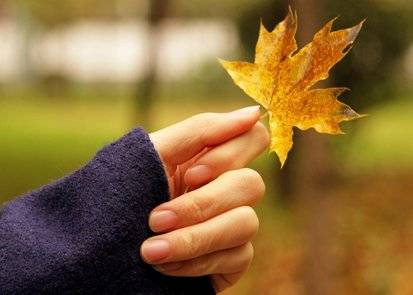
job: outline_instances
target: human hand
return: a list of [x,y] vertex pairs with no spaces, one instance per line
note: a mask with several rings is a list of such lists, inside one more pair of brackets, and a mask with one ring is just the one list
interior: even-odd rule
[[226,114],[201,114],[149,135],[165,166],[172,200],[155,208],[150,217],[149,223],[153,231],[161,234],[145,241],[141,248],[141,254],[144,260],[164,274],[176,276],[194,276],[211,275],[212,283],[218,292],[232,285],[241,278],[248,268],[253,256],[253,249],[251,241],[258,228],[258,218],[252,208],[264,194],[264,184],[259,174],[251,169],[242,168],[263,151],[268,146],[269,138],[266,129],[258,120],[260,115],[258,107],[253,107]]

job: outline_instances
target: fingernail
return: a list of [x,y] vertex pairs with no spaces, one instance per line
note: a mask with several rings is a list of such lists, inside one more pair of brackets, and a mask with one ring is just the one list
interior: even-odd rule
[[185,181],[188,186],[197,186],[203,184],[211,180],[212,176],[212,169],[207,165],[198,165],[189,169],[185,174]]
[[178,222],[178,216],[174,212],[166,210],[161,210],[163,211],[156,211],[151,214],[149,220],[149,224],[151,229],[155,232],[165,231],[172,228],[176,226]]
[[183,263],[181,262],[173,262],[175,263],[170,263],[159,265],[153,266],[153,267],[156,271],[161,272],[175,271],[179,269],[183,266]]
[[258,112],[260,108],[260,105],[255,105],[257,106],[252,106],[244,108],[237,110],[234,111],[229,114],[233,115],[247,115],[253,113]]
[[163,240],[148,240],[150,241],[145,241],[142,246],[142,255],[145,259],[146,260],[150,262],[155,262],[167,257],[170,253],[170,245],[167,241]]

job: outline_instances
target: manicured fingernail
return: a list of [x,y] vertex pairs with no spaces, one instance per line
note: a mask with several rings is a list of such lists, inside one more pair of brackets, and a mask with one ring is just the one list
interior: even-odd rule
[[165,231],[171,229],[177,225],[178,221],[178,216],[174,212],[166,210],[161,210],[163,211],[156,211],[151,214],[149,219],[149,223],[150,227],[154,232],[158,232]]
[[233,115],[237,115],[235,116],[242,115],[246,115],[257,112],[259,111],[260,107],[259,105],[255,105],[257,106],[252,106],[244,108],[237,110],[234,111],[229,114]]
[[163,240],[150,240],[144,242],[141,249],[142,253],[142,255],[145,259],[146,261],[151,262],[155,262],[167,257],[170,253],[170,245],[167,241]]
[[156,271],[161,272],[175,271],[179,269],[183,266],[183,263],[181,262],[173,262],[175,263],[170,263],[159,265],[153,266],[153,267]]
[[188,169],[188,170],[185,174],[185,181],[188,186],[196,186],[204,184],[212,179],[212,169],[207,165],[198,165]]

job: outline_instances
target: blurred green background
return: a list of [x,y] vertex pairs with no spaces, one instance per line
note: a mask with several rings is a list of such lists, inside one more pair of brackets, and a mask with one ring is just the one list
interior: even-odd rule
[[274,155],[264,155],[251,165],[264,176],[267,186],[266,198],[257,208],[261,221],[261,229],[255,240],[256,254],[250,271],[241,282],[224,294],[413,294],[413,133],[413,2],[406,0],[299,0],[295,1],[267,0],[151,0],[112,0],[108,1],[86,0],[1,0],[0,9],[0,203],[54,180],[78,168],[91,158],[98,149],[139,124],[152,131],[200,112],[223,112],[254,103],[235,86],[217,62],[216,57],[252,60],[261,17],[269,29],[284,17],[290,4],[299,13],[299,44],[304,45],[325,22],[339,14],[335,28],[348,27],[367,17],[366,23],[351,53],[334,69],[327,84],[352,88],[341,99],[369,117],[343,125],[348,135],[335,137],[306,132],[297,132],[294,149],[282,171]]

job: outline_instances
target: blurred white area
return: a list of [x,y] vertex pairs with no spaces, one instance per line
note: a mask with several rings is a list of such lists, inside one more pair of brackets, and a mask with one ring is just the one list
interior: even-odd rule
[[[76,82],[133,82],[143,77],[148,65],[149,37],[149,27],[145,22],[133,21],[108,22],[98,21],[86,21],[74,23],[51,31],[33,33],[29,38],[26,49],[24,34],[12,20],[5,20],[0,23],[0,81],[7,82],[21,79],[24,75],[24,69],[30,68],[31,73],[42,76],[61,75]],[[225,20],[180,20],[170,19],[165,21],[159,31],[157,40],[160,49],[158,62],[160,78],[166,80],[180,79],[191,72],[205,62],[214,62],[216,57],[226,56],[234,52],[240,46],[235,25]],[[27,60],[29,67],[25,66]]]
[[20,59],[20,48],[22,48],[22,34],[20,34],[17,26],[14,22],[1,21],[0,24],[0,81],[6,82],[10,82],[18,79],[21,72],[21,66],[22,62]]

